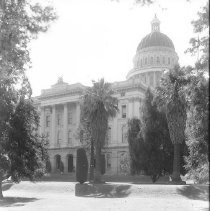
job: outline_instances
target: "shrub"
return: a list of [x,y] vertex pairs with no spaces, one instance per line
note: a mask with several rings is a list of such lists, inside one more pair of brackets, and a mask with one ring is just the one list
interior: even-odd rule
[[51,164],[49,160],[46,162],[46,172],[49,173],[51,172]]
[[40,168],[39,168],[35,170],[34,175],[35,180],[36,179],[40,179],[44,174],[44,169]]
[[105,174],[105,156],[103,155],[101,155],[101,173],[102,175]]
[[77,151],[76,168],[76,180],[82,184],[86,181],[87,181],[88,171],[88,162],[86,154],[85,149],[81,148],[80,147]]

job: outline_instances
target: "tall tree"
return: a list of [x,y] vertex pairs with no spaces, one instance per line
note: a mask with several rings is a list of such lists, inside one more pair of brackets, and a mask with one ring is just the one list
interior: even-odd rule
[[173,173],[172,180],[176,182],[177,181],[181,181],[180,174],[180,155],[181,145],[185,140],[185,135],[186,121],[187,117],[186,110],[185,87],[188,81],[185,76],[184,69],[179,67],[180,66],[175,66],[174,69],[168,70],[168,72],[164,74],[159,87],[157,87],[156,94],[156,100],[159,107],[165,110],[169,130],[170,138],[174,146],[174,154],[173,169]]
[[172,155],[173,157],[172,150],[172,145],[170,141],[170,137],[167,122],[165,113],[163,111],[159,111],[152,92],[148,89],[145,95],[145,98],[142,109],[142,131],[144,139],[147,157],[147,167],[148,167],[147,171],[149,175],[151,175],[154,182],[164,173],[171,173]]
[[82,107],[84,111],[85,117],[89,123],[90,130],[92,141],[94,141],[94,143],[96,151],[96,172],[95,179],[94,177],[95,182],[101,182],[101,151],[102,147],[104,144],[108,127],[108,119],[115,116],[118,109],[117,104],[117,98],[113,97],[113,91],[111,88],[110,84],[105,82],[103,78],[97,82],[93,82],[93,86],[92,87],[87,89],[86,93],[83,98],[83,105]]
[[133,118],[128,121],[128,140],[130,159],[130,167],[131,175],[139,174],[147,168],[146,152],[144,139],[143,138],[142,129],[142,125],[140,119],[134,118]]
[[[44,149],[39,141],[39,138],[37,134],[38,117],[32,105],[30,85],[26,77],[25,72],[30,66],[29,44],[32,39],[36,38],[39,32],[46,32],[51,22],[57,18],[51,7],[46,7],[44,8],[37,4],[32,5],[30,1],[24,0],[13,0],[9,1],[5,0],[1,0],[0,3],[0,165],[0,188],[1,186],[1,182],[5,175],[11,175],[14,181],[18,181],[25,177],[29,177],[29,179],[33,179],[34,175],[34,171],[37,167],[39,158],[38,153],[44,153]],[[3,198],[1,190],[0,198]],[[26,154],[29,153],[30,157]]]
[[[39,124],[39,117],[33,104],[32,100],[27,97],[24,93],[27,91],[28,92],[26,87],[22,87],[22,89],[18,92],[16,92],[15,104],[12,105],[13,110],[9,114],[9,119],[5,122],[2,123],[1,131],[0,148],[0,197],[2,200],[3,196],[1,187],[2,183],[2,180],[10,176],[14,182],[18,182],[25,178],[29,178],[30,180],[34,180],[36,176],[36,172],[38,169],[43,167],[42,164],[47,158],[46,143],[44,139],[40,136],[38,132]],[[1,89],[1,96],[5,94],[7,95],[9,91],[3,92]],[[5,110],[8,111],[8,109]]]
[[186,169],[188,170],[188,174],[190,178],[197,182],[207,182],[209,179],[209,154],[208,150],[209,146],[208,140],[209,134],[208,128],[209,122],[209,74],[209,10],[209,2],[207,1],[206,5],[198,13],[198,19],[192,22],[193,27],[195,33],[197,33],[198,38],[192,38],[190,41],[191,47],[187,50],[193,54],[198,53],[200,55],[194,69],[193,67],[189,72],[190,83],[188,86],[186,94],[188,101],[188,114],[186,131],[187,139],[187,143],[189,154],[186,158]]
[[209,121],[209,80],[205,77],[203,73],[200,73],[191,77],[191,82],[188,87],[187,97],[189,106],[188,113],[186,132],[187,139],[187,143],[189,154],[186,158],[186,169],[188,170],[188,174],[190,178],[197,182],[208,182],[209,180]]

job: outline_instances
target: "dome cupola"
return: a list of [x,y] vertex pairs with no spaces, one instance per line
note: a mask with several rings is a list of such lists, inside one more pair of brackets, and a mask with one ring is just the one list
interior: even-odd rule
[[156,15],[151,22],[151,32],[142,39],[137,48],[136,54],[133,60],[134,65],[133,69],[131,69],[127,75],[127,79],[131,79],[140,78],[142,82],[146,85],[150,87],[154,87],[158,85],[160,78],[162,74],[165,69],[169,69],[174,67],[174,65],[178,64],[178,57],[175,51],[174,45],[171,39],[166,35],[160,32],[160,22]]
[[155,15],[154,19],[151,22],[151,33],[145,36],[141,41],[137,48],[137,51],[141,51],[140,50],[148,47],[159,46],[166,47],[174,49],[174,47],[173,43],[170,38],[166,35],[160,32],[160,23],[159,19]]

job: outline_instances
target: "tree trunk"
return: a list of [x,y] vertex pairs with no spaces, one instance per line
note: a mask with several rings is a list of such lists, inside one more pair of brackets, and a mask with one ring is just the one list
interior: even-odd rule
[[96,146],[96,176],[95,174],[94,182],[99,183],[103,182],[101,180],[101,149],[99,141],[97,141]]
[[92,139],[91,142],[91,150],[90,165],[89,178],[89,182],[93,182],[94,180],[94,144]]
[[174,155],[173,166],[173,170],[172,181],[176,182],[180,182],[181,181],[180,172],[180,153],[181,145],[180,143],[176,143],[175,145],[174,143]]
[[3,175],[1,174],[1,170],[0,172],[0,200],[3,200],[2,185]]

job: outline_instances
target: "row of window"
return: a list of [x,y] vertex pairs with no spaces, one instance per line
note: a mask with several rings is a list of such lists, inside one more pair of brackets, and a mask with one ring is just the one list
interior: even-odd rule
[[[121,141],[122,143],[126,143],[126,139],[127,129],[126,125],[122,125],[121,128]],[[107,136],[106,140],[105,145],[109,145],[109,144],[111,141],[112,128],[110,127],[108,127]]]
[[[56,122],[58,126],[62,125],[62,118],[61,114],[57,114],[56,117]],[[46,115],[45,119],[45,123],[46,127],[50,127],[51,117],[50,115]],[[74,113],[70,112],[68,114],[68,123],[69,125],[74,123],[73,118],[73,114]],[[122,118],[126,118],[127,115],[125,114],[127,113],[126,110],[126,105],[123,105],[122,108]]]
[[[62,133],[59,129],[57,132],[56,140],[57,144],[61,143],[62,139]],[[68,139],[68,144],[72,143],[72,132],[69,128],[68,132],[67,141]],[[46,137],[49,142],[50,133],[48,132],[46,132]]]
[[140,59],[138,62],[138,66],[143,67],[141,66],[146,65],[151,64],[149,65],[156,64],[165,64],[170,65],[172,62],[172,64],[174,63],[174,59],[172,59],[169,57],[165,58],[167,57],[162,57],[162,63],[161,61],[161,57],[157,56],[158,57],[149,57],[151,58],[147,57],[149,58],[145,57],[144,59]]
[[[121,130],[121,142],[124,143],[126,142],[126,136],[127,130],[126,125],[122,125]],[[106,143],[104,144],[108,145],[111,141],[111,137],[112,129],[113,128],[109,127],[107,132],[107,136]],[[57,144],[61,143],[62,139],[62,132],[59,130],[58,129],[56,138]],[[68,144],[72,143],[72,132],[69,128],[68,132],[67,141],[68,139]],[[48,133],[50,132],[46,132],[46,137],[48,140],[49,141],[50,134]]]
[[[73,124],[74,123],[73,118],[73,112],[68,112],[68,117],[67,115],[68,120],[68,124]],[[58,126],[62,125],[62,118],[61,114],[57,114],[56,117],[56,123]],[[45,119],[45,123],[46,127],[50,127],[51,117],[50,115],[46,115]]]

